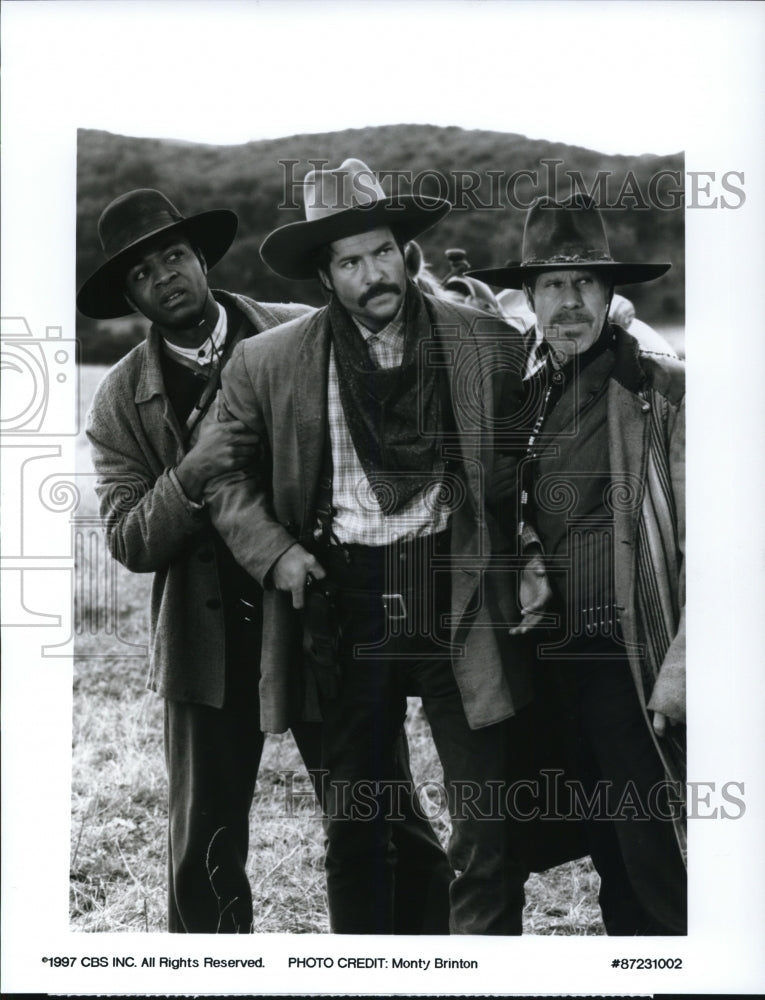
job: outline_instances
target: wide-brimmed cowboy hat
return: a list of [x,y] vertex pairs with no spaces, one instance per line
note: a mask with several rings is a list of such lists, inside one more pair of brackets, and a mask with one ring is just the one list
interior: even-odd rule
[[542,271],[569,269],[590,269],[602,273],[615,285],[631,284],[652,280],[664,274],[671,267],[671,263],[646,263],[615,261],[611,255],[602,216],[591,198],[584,195],[576,195],[562,203],[548,197],[541,198],[528,210],[523,235],[521,261],[510,261],[502,267],[468,271],[469,276],[499,287],[518,289]]
[[318,248],[334,241],[385,226],[389,227],[402,244],[414,238],[434,225],[450,211],[452,204],[440,198],[397,194],[387,197],[372,170],[359,159],[349,158],[335,170],[309,171],[304,180],[305,219],[278,228],[267,236],[260,249],[261,258],[276,273],[286,278],[302,280],[317,277],[317,271],[312,256]]
[[164,194],[154,189],[138,189],[126,193],[113,200],[103,211],[98,222],[98,232],[106,260],[83,284],[77,296],[77,306],[84,315],[100,319],[114,318],[130,314],[134,311],[124,296],[124,280],[129,260],[135,256],[141,245],[161,234],[181,233],[201,251],[209,269],[221,259],[232,244],[238,225],[238,219],[234,212],[225,209],[209,211],[185,218]]

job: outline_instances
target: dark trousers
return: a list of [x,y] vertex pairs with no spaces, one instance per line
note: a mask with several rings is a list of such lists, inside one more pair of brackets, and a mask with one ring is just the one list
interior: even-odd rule
[[[246,622],[237,607],[227,611],[226,702],[221,709],[183,702],[167,701],[165,715],[165,748],[169,788],[169,839],[168,850],[169,888],[168,931],[179,933],[246,933],[252,931],[253,909],[251,890],[245,868],[249,842],[249,817],[264,741],[259,722],[257,655],[261,639],[261,626],[257,613]],[[402,887],[394,921],[395,934],[447,933],[448,926],[448,886],[453,874],[430,823],[416,810],[411,796],[402,803],[405,817],[396,830],[397,865],[396,880]],[[301,723],[291,728],[299,750],[312,779],[321,766],[321,724]],[[405,735],[398,733],[400,780],[410,779]]]
[[[514,772],[527,775],[525,715],[474,731],[469,727],[444,641],[440,615],[449,607],[449,573],[427,579],[428,585],[408,589],[382,569],[378,551],[348,546],[349,559],[332,553],[319,556],[337,590],[336,601],[341,637],[337,679],[322,697],[324,794],[327,837],[326,867],[331,929],[339,933],[391,933],[402,881],[395,873],[399,853],[397,833],[402,824],[397,797],[400,772],[397,735],[404,721],[407,693],[419,693],[444,771],[444,798],[453,822],[448,857],[457,874],[450,887],[450,933],[491,934],[521,934],[525,881],[528,874],[526,824],[507,821],[505,789]],[[404,564],[419,557],[404,545],[396,556],[402,578],[415,579]],[[402,597],[381,597],[381,586],[368,590],[363,586],[380,577]],[[410,795],[411,785],[406,782],[404,800]]]
[[[569,772],[581,785],[582,799],[596,804],[584,807],[586,846],[601,879],[599,901],[606,932],[610,935],[681,935],[687,933],[687,874],[670,818],[670,803],[656,798],[656,791],[665,780],[665,773],[640,707],[629,665],[623,657],[600,660],[572,660],[540,664],[539,683],[547,686],[546,693],[558,698],[567,729],[570,752]],[[608,643],[599,642],[591,648],[601,655],[608,652]]]

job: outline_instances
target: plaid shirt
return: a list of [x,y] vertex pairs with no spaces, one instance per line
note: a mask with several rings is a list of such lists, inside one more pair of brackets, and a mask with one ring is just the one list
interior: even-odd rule
[[[372,546],[385,545],[406,538],[425,536],[446,529],[450,511],[438,501],[443,483],[439,475],[435,475],[433,483],[428,489],[420,493],[394,514],[386,516],[378,504],[354,447],[343,412],[333,348],[330,348],[328,391],[328,415],[333,465],[333,505],[335,509],[332,526],[338,541]],[[404,326],[403,309],[377,334],[355,322],[377,363],[384,369],[401,365],[404,348]]]

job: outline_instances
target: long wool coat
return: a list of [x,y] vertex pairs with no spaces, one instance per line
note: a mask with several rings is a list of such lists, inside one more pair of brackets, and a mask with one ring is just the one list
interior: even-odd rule
[[[231,474],[208,485],[205,496],[217,530],[242,566],[264,586],[264,631],[261,661],[261,727],[266,731],[284,731],[304,695],[299,653],[302,632],[289,595],[271,588],[269,575],[276,561],[297,539],[309,546],[315,522],[315,502],[327,425],[327,379],[330,335],[326,308],[238,345],[223,375],[220,418],[235,417],[256,432],[267,447],[269,465],[264,478],[255,471]],[[519,396],[523,348],[519,333],[500,320],[483,316],[467,307],[426,296],[438,331],[438,348],[432,360],[445,370],[457,424],[465,493],[451,517],[453,667],[469,724],[478,729],[511,716],[531,700],[531,664],[508,639],[507,623],[517,620],[517,575],[492,565],[493,527],[485,513],[485,488],[492,478],[497,401],[492,352],[498,342],[517,345],[517,371],[502,371],[503,386],[517,379]]]
[[[110,551],[115,559],[134,572],[154,572],[150,616],[151,631],[148,687],[167,698],[221,707],[224,697],[224,622],[215,550],[208,512],[189,503],[171,473],[186,451],[183,435],[165,391],[160,361],[162,347],[159,335],[152,329],[144,342],[138,345],[106,374],[97,390],[85,423],[98,479],[96,487]],[[257,331],[268,329],[312,310],[304,305],[261,304],[243,296],[214,291],[215,299],[238,308]],[[259,650],[253,649],[253,667],[256,671]]]

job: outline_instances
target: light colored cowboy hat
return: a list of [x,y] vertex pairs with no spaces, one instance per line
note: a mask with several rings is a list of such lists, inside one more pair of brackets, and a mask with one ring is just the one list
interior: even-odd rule
[[414,238],[440,221],[451,210],[451,203],[440,198],[405,195],[386,196],[374,173],[362,160],[349,158],[335,170],[309,171],[304,180],[305,220],[288,224],[275,230],[266,237],[260,249],[261,258],[276,273],[286,278],[299,280],[317,277],[312,255],[318,248],[334,241],[385,226],[389,227],[402,244]]
[[519,289],[532,278],[543,271],[569,269],[590,269],[602,273],[615,285],[631,284],[652,280],[664,274],[671,267],[671,263],[644,263],[615,261],[611,256],[602,216],[590,196],[575,195],[566,201],[558,202],[549,197],[540,198],[529,208],[524,227],[521,261],[511,261],[502,267],[468,271],[469,276],[499,287]]
[[98,223],[98,234],[107,260],[84,282],[77,296],[77,306],[84,315],[99,319],[116,318],[134,312],[124,295],[124,279],[128,262],[145,242],[161,234],[179,232],[201,251],[209,269],[222,258],[233,242],[238,224],[236,213],[225,209],[209,211],[185,218],[164,194],[154,189],[137,189],[117,197],[103,210]]

